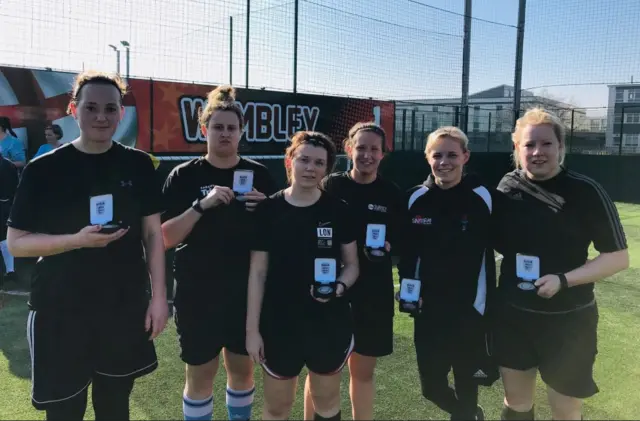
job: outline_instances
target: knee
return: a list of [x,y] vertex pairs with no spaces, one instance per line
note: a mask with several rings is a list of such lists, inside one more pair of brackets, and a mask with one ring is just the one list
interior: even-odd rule
[[326,388],[325,390],[313,391],[311,392],[314,405],[316,412],[323,414],[333,412],[340,407],[340,397],[339,388],[335,389],[331,388]]
[[210,396],[213,390],[213,380],[217,372],[217,359],[213,361],[199,366],[193,366],[187,365],[186,374],[186,379],[185,392],[188,397],[192,399],[203,399]]
[[279,397],[271,396],[269,397],[265,396],[264,407],[265,411],[269,414],[269,419],[288,419],[291,409],[293,405],[293,398],[289,398],[284,396],[277,396]]
[[234,382],[241,383],[247,383],[249,387],[252,382],[253,376],[253,366],[251,361],[249,357],[240,359],[236,359],[232,362],[225,362],[225,367],[227,371],[228,376],[232,378]]
[[561,395],[557,393],[549,393],[549,401],[553,419],[558,420],[580,420],[582,417],[582,403],[581,399]]
[[533,406],[533,401],[534,397],[528,390],[511,387],[505,387],[504,391],[505,395],[504,402],[505,400],[505,406],[515,411],[522,412],[526,412],[530,410]]
[[351,378],[359,382],[364,383],[369,383],[373,382],[374,378],[374,367],[360,367],[354,368],[350,367],[350,374]]

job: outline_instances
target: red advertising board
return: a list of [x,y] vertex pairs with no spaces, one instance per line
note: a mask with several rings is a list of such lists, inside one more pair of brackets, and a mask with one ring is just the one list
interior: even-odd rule
[[[314,130],[326,133],[338,144],[345,138],[351,126],[360,121],[378,121],[388,134],[388,149],[392,151],[395,109],[394,102],[259,90],[238,89],[237,100],[244,112],[245,123],[240,152],[250,155],[282,155],[292,133],[299,130]],[[200,154],[206,150],[206,142],[198,126],[198,111],[206,103],[206,95],[216,86],[141,79],[129,79],[130,92],[124,99],[125,115],[114,137],[116,141],[159,155]],[[75,119],[65,113],[75,73],[22,68],[0,67],[0,115],[9,117],[16,132],[32,154],[44,140],[44,127],[51,123],[61,125],[65,135],[62,141],[70,141],[79,135]]]

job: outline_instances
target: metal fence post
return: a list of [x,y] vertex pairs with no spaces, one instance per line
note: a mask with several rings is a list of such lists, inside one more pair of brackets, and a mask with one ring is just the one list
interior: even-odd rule
[[493,113],[489,112],[488,126],[487,139],[487,152],[490,152],[491,131],[491,126],[492,114]]
[[575,109],[572,109],[571,118],[571,122],[569,138],[567,152],[570,154],[572,150],[573,136],[574,129],[574,125]]
[[299,0],[295,0],[294,7],[294,41],[293,64],[293,93],[297,93],[297,78],[298,56],[298,37],[299,15]]
[[402,112],[402,150],[406,150],[406,109],[403,109]]
[[[624,104],[621,109],[622,109],[621,118],[620,132],[619,149],[619,153],[620,157],[622,155],[623,147],[624,125],[625,107],[624,108]],[[614,110],[614,122],[615,120],[615,108]]]
[[230,49],[229,58],[229,84],[233,86],[233,16],[230,16],[230,21],[229,42]]
[[245,56],[245,76],[246,74],[245,87],[248,88],[249,86],[249,63],[250,31],[250,0],[246,0],[246,25]]

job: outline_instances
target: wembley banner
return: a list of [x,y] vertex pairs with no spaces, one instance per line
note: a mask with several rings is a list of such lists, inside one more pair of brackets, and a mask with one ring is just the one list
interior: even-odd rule
[[[395,111],[395,103],[384,101],[237,88],[237,101],[243,110],[245,123],[240,152],[249,155],[282,155],[292,134],[300,130],[320,131],[330,136],[339,147],[353,124],[362,121],[377,121],[388,133],[387,148],[392,151]],[[130,91],[124,100],[125,112],[124,117],[114,137],[116,141],[158,155],[193,155],[206,152],[206,140],[202,134],[198,122],[199,110],[205,105],[207,93],[217,86],[132,78],[128,82]],[[44,141],[44,127],[49,124],[60,124],[64,133],[63,142],[67,142],[79,136],[77,124],[66,112],[75,73],[23,68],[0,67],[0,115],[9,117],[15,132],[24,143],[31,156]]]

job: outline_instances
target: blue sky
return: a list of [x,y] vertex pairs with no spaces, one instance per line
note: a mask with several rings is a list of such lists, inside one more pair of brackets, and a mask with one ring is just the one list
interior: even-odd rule
[[[84,68],[115,69],[115,54],[107,45],[125,39],[131,43],[131,74],[137,76],[211,83],[229,83],[230,16],[234,16],[233,45],[233,83],[241,87],[245,85],[245,0],[3,0],[0,12],[0,64],[46,67],[76,71]],[[298,91],[304,92],[400,99],[460,97],[461,86],[463,18],[465,0],[300,0],[298,60]],[[599,83],[640,81],[640,0],[528,0],[522,88],[582,83],[591,85],[540,88],[533,91],[584,107],[606,106],[608,92],[606,86]],[[473,0],[470,93],[501,84],[513,84],[518,0]],[[249,86],[281,90],[292,90],[294,6],[293,0],[252,0]],[[121,60],[124,73],[124,51]]]

